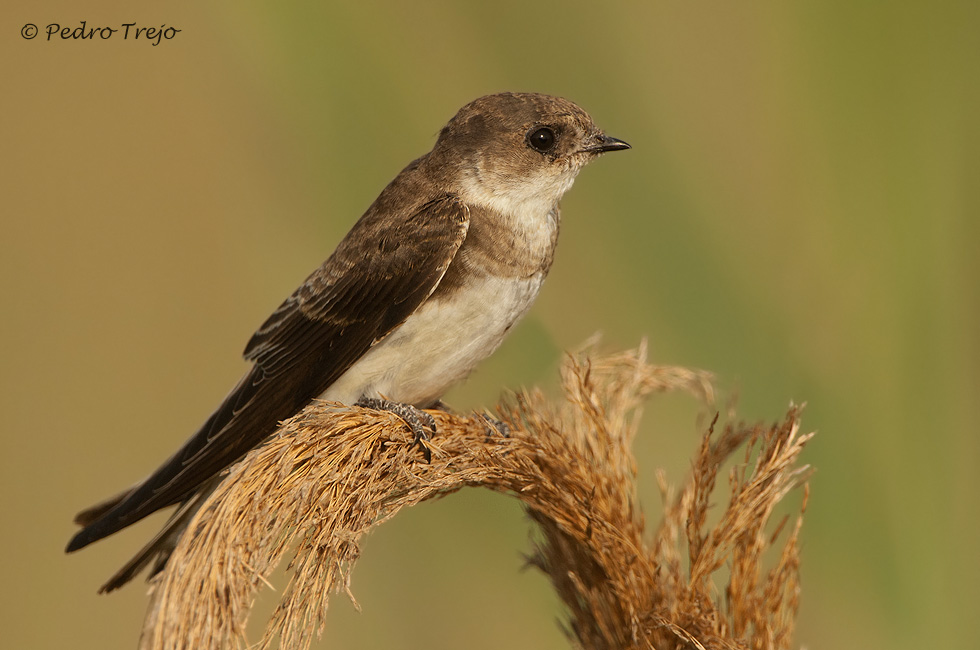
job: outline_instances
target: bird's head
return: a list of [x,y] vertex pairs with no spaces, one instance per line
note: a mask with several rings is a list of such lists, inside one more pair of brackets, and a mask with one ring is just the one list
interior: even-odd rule
[[480,204],[506,214],[549,212],[570,187],[579,171],[589,162],[605,152],[629,149],[628,143],[605,135],[582,108],[566,99],[535,93],[502,93],[482,97],[464,106],[441,132],[432,153],[433,160],[454,171],[456,184],[464,201]]

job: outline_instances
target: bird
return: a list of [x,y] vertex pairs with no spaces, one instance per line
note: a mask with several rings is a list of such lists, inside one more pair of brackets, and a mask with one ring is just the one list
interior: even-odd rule
[[178,506],[161,531],[100,588],[101,593],[119,588],[152,563],[150,577],[161,571],[192,516],[221,481],[223,471],[274,433],[279,424],[318,399],[390,410],[402,416],[419,438],[434,430],[433,418],[421,410],[439,405],[442,395],[492,353],[533,303],[552,264],[559,231],[561,199],[584,166],[604,153],[629,149],[630,144],[605,134],[582,108],[565,98],[535,93],[507,92],[483,96],[463,106],[438,134],[433,149],[410,163],[387,185],[326,260],[268,318],[245,345],[244,358],[253,364],[205,422],[178,450],[143,481],[75,515],[80,528],[65,550],[72,553],[167,507]]

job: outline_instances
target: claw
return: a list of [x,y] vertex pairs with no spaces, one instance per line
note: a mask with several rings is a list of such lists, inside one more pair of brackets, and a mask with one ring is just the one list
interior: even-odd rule
[[431,449],[427,443],[431,434],[435,434],[436,428],[435,419],[431,415],[411,405],[380,398],[363,397],[354,405],[362,407],[390,412],[401,418],[406,424],[415,436],[413,445],[419,445],[426,463],[431,462]]

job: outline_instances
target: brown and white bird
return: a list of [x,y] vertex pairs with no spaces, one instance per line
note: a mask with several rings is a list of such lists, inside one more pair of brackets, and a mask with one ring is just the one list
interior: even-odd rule
[[114,533],[167,506],[181,504],[162,531],[101,588],[103,592],[118,588],[152,561],[159,572],[193,513],[220,481],[220,473],[273,433],[280,422],[294,415],[315,398],[388,409],[401,413],[415,430],[432,420],[418,410],[433,406],[443,394],[497,348],[513,325],[529,310],[551,266],[559,229],[559,201],[586,164],[604,152],[628,149],[626,142],[604,135],[585,111],[566,99],[539,94],[503,93],[482,97],[463,107],[441,131],[432,151],[413,161],[387,186],[323,264],[269,317],[248,342],[243,357],[254,364],[194,436],[147,478],[121,494],[79,513],[75,522],[83,526],[66,547],[69,553]]

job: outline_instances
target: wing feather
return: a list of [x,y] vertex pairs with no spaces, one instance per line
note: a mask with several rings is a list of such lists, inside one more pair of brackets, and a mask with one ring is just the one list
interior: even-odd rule
[[113,507],[82,529],[69,544],[69,552],[126,527],[158,509],[183,501],[210,478],[230,465],[272,433],[279,422],[292,416],[333,383],[364,354],[412,314],[434,292],[467,234],[470,212],[456,196],[447,194],[432,200],[404,215],[383,213],[374,206],[362,217],[328,260],[276,309],[250,340],[243,355],[254,365],[200,429],[163,465]]

